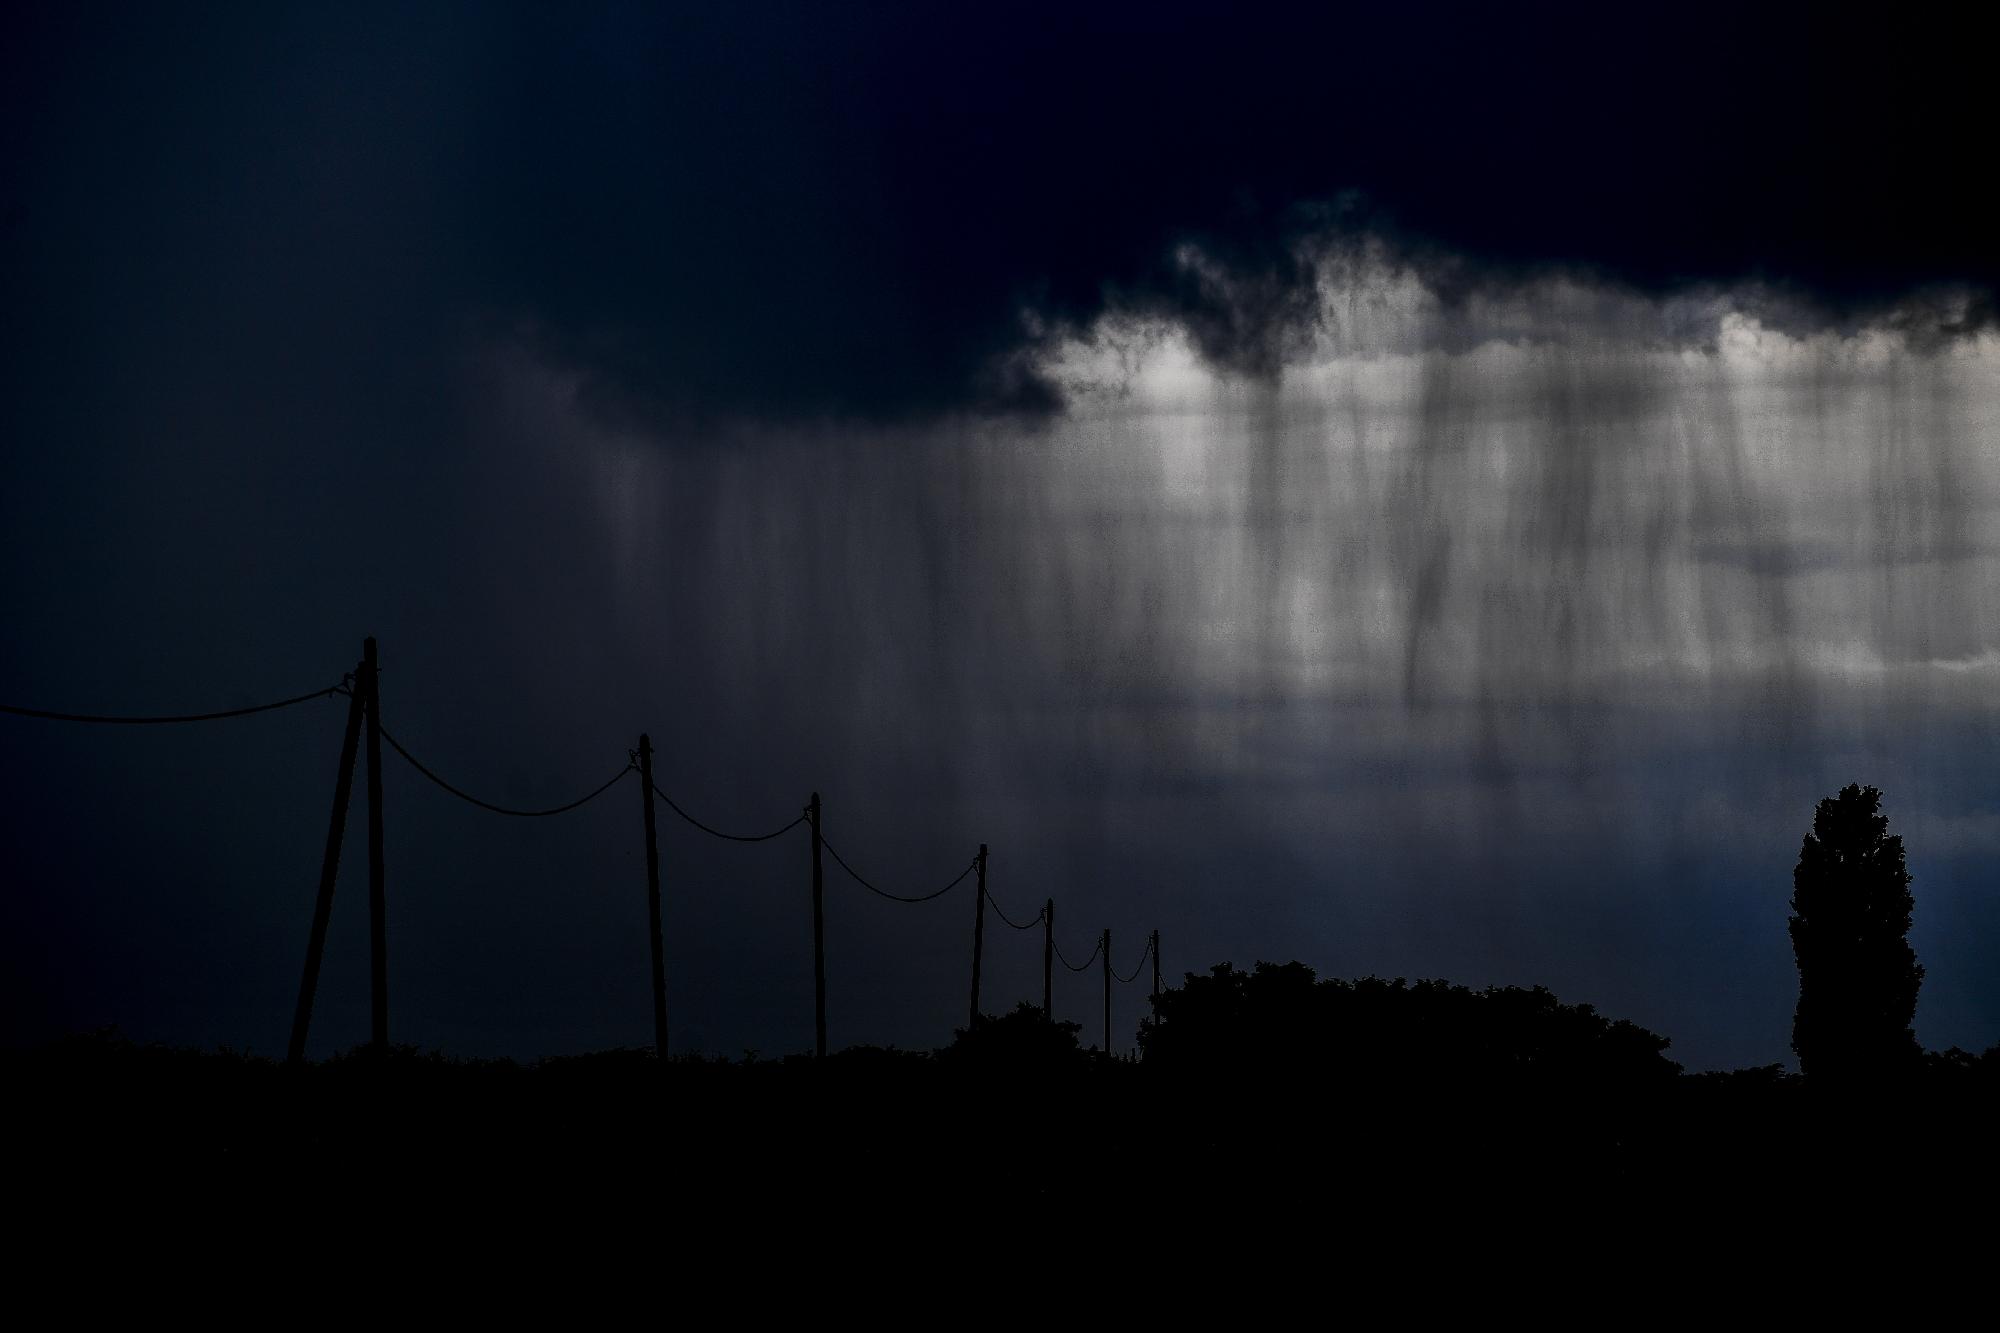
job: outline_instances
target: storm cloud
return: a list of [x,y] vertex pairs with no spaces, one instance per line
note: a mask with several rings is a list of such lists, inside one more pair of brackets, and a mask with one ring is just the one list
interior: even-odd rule
[[[1,59],[6,190],[0,699],[131,712],[254,701],[332,679],[378,634],[389,725],[449,777],[503,802],[564,800],[602,779],[647,729],[668,791],[724,827],[774,827],[821,790],[832,841],[893,889],[933,889],[989,842],[996,899],[1018,918],[1054,895],[1067,946],[1112,926],[1121,967],[1157,925],[1169,970],[1297,955],[1330,971],[1543,984],[1669,1034],[1693,1067],[1782,1059],[1794,983],[1783,925],[1790,864],[1814,801],[1848,781],[1875,782],[1911,848],[1926,1042],[1990,1045],[2000,1020],[1990,968],[1995,613],[1996,363],[1981,31],[1851,26],[1805,7],[1289,12],[1207,7],[428,7],[14,10]],[[0,830],[8,1039],[117,1020],[141,1036],[275,1047],[295,990],[339,728],[334,705],[198,735],[104,737],[9,725],[13,799]],[[648,1039],[636,798],[612,797],[552,826],[495,824],[392,766],[389,854],[397,1037],[466,1052],[553,1052]],[[666,826],[670,1006],[689,1049],[801,1049],[812,1008],[803,844],[724,848]],[[856,894],[834,898],[829,939],[833,1040],[936,1044],[962,1014],[968,903],[905,910]],[[351,857],[323,985],[316,1051],[365,1032],[365,961]],[[988,938],[992,996],[1038,994],[1036,951]]]
[[[2000,339],[1911,335],[1906,317],[1816,333],[1766,291],[1718,288],[1670,297],[1565,277],[1445,294],[1382,248],[1331,237],[1310,266],[1322,279],[1280,364],[1231,370],[1201,353],[1201,328],[1144,310],[1109,313],[1036,366],[1069,406],[1053,423],[969,418],[902,429],[762,428],[674,448],[601,424],[578,378],[519,349],[495,353],[486,430],[551,494],[569,495],[614,599],[561,635],[613,634],[608,659],[653,663],[657,682],[704,705],[669,752],[689,783],[744,768],[733,756],[792,754],[844,795],[836,817],[877,845],[921,828],[977,830],[996,847],[995,889],[1018,913],[1052,890],[1091,921],[1163,915],[1219,952],[1303,947],[1347,970],[1442,971],[1496,981],[1558,980],[1681,1033],[1694,1062],[1780,1058],[1790,988],[1781,919],[1795,827],[1821,788],[1863,770],[1902,792],[1901,817],[1930,832],[1928,946],[1964,969],[1934,985],[1980,989],[1970,948],[1940,924],[1980,914],[1970,869],[1992,851],[1993,824],[1970,805],[1984,784],[1995,618],[1993,389]],[[922,951],[923,928],[885,918],[873,938]],[[1734,1005],[1761,1013],[1756,1039],[1722,1035]],[[952,867],[954,847],[924,836],[929,865]]]
[[[123,339],[216,341],[238,363],[436,359],[470,329],[523,335],[588,382],[599,410],[681,425],[708,418],[909,420],[952,409],[1051,412],[1060,400],[1035,369],[1051,335],[1087,329],[1112,300],[1180,315],[1212,356],[1269,369],[1271,328],[1313,291],[1296,243],[1338,219],[1419,257],[1448,257],[1465,282],[1573,265],[1657,292],[1690,282],[1764,280],[1794,287],[1835,313],[1873,308],[1935,282],[1992,287],[1997,271],[1980,162],[1993,123],[1982,80],[1991,19],[1851,21],[1815,5],[1680,5],[1609,12],[1595,5],[1278,7],[1165,3],[1139,6],[650,6],[30,7],[16,14],[5,60],[10,308],[43,308],[60,292],[67,314],[11,333],[30,361],[72,363],[115,322]],[[1229,302],[1175,260],[1192,243],[1239,275]]]

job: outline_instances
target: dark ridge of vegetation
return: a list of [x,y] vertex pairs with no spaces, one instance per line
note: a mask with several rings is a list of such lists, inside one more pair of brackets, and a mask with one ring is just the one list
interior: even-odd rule
[[[1217,968],[1166,995],[1139,1061],[1080,1049],[1076,1024],[1048,1022],[1030,1005],[974,1024],[938,1053],[856,1046],[827,1057],[729,1058],[614,1050],[528,1062],[458,1059],[401,1046],[380,1055],[362,1049],[298,1068],[237,1052],[174,1051],[98,1034],[0,1058],[18,1150],[9,1175],[10,1203],[54,1238],[97,1236],[108,1217],[170,1251],[181,1237],[200,1255],[224,1235],[290,1238],[298,1227],[400,1235],[411,1253],[452,1254],[491,1231],[553,1247],[614,1225],[643,1273],[659,1243],[753,1267],[773,1235],[820,1228],[832,1253],[903,1254],[907,1244],[936,1242],[968,1217],[981,1235],[1014,1236],[1089,1226],[1113,1249],[1157,1249],[1166,1236],[1210,1256],[1237,1242],[1356,1250],[1379,1243],[1408,1258],[1469,1243],[1486,1255],[1558,1245],[1566,1263],[1593,1244],[1619,1249],[1636,1227],[1706,1228],[1781,1211],[1802,1219],[1945,1216],[2000,1187],[2000,1150],[1990,1129],[2000,1105],[2000,1050],[1936,1054],[1891,1097],[1871,1101],[1773,1068],[1677,1075],[1659,1039],[1536,992],[1473,992],[1439,983],[1299,982],[1304,967]],[[1265,1015],[1280,990],[1348,1023],[1381,1012],[1418,1046],[1383,1053],[1381,1034],[1319,1035],[1289,1061],[1200,1063],[1221,1024],[1192,1017],[1210,995]],[[1475,1018],[1474,1035],[1438,1029],[1439,1014]]]
[[1223,1071],[1240,1078],[1257,1069],[1298,1069],[1345,1077],[1466,1081],[1658,1082],[1680,1073],[1681,1066],[1663,1056],[1670,1041],[1628,1022],[1607,1020],[1589,1005],[1565,1005],[1544,988],[1489,988],[1477,992],[1439,980],[1318,980],[1312,968],[1296,961],[1281,965],[1262,962],[1246,973],[1225,962],[1159,996],[1157,1015],[1142,1022],[1138,1040],[1149,1064],[1198,1076]]
[[137,1045],[108,1030],[0,1056],[28,1154],[23,1187],[63,1193],[143,1182],[245,1191],[306,1172],[338,1192],[366,1181],[452,1181],[459,1191],[587,1191],[621,1177],[667,1173],[673,1189],[721,1208],[795,1196],[812,1181],[915,1204],[942,1202],[955,1180],[1027,1154],[1037,1167],[1010,1184],[1014,1204],[1045,1199],[1055,1183],[1112,1169],[1155,1173],[1162,1189],[1255,1196],[1314,1189],[1376,1195],[1637,1199],[1911,1189],[1912,1153],[1951,1164],[1925,1187],[2000,1180],[1990,1122],[2000,1103],[2000,1049],[1931,1053],[1869,1094],[1769,1067],[1690,1075],[1666,1058],[1666,1038],[1534,989],[1467,989],[1439,981],[1324,981],[1298,962],[1221,965],[1166,991],[1140,1031],[1141,1059],[1112,1059],[1080,1047],[1078,1024],[1047,1021],[1031,1004],[974,1023],[939,1052],[853,1047],[822,1060],[678,1054],[663,1065],[642,1048],[520,1062],[361,1047],[297,1069],[245,1053]]
[[[1658,1087],[1666,1083],[1736,1088],[1769,1088],[1813,1082],[1779,1064],[1690,1074],[1665,1055],[1671,1040],[1584,1004],[1565,1004],[1546,988],[1490,987],[1479,991],[1437,979],[1320,979],[1308,964],[1259,962],[1247,970],[1225,962],[1163,990],[1138,1030],[1139,1057],[1111,1057],[1081,1043],[1082,1023],[1048,1019],[1026,1000],[1003,1015],[984,1015],[935,1052],[859,1044],[835,1050],[822,1062],[804,1051],[769,1058],[751,1050],[734,1059],[708,1052],[675,1053],[663,1065],[669,1081],[756,1081],[802,1071],[831,1080],[919,1073],[926,1078],[969,1073],[1056,1075],[1115,1069],[1130,1077],[1347,1080]],[[663,1068],[648,1047],[624,1047],[534,1059],[462,1057],[399,1043],[382,1052],[362,1044],[292,1069],[278,1059],[227,1047],[211,1050],[135,1042],[114,1027],[66,1036],[33,1049],[0,1052],[0,1063],[19,1075],[51,1080],[189,1075],[220,1084],[275,1079],[316,1086],[389,1080],[401,1083],[517,1082],[559,1085],[658,1080]],[[1976,1054],[1957,1047],[1925,1052],[1878,1081],[1876,1092],[1921,1085],[2000,1089],[2000,1043]]]
[[860,1216],[941,1217],[965,1210],[971,1181],[986,1212],[1027,1218],[1114,1186],[1240,1215],[1288,1215],[1309,1199],[1363,1217],[1390,1209],[1517,1213],[1533,1205],[1713,1220],[1720,1205],[1897,1214],[1920,1196],[1959,1204],[2000,1184],[2000,1145],[1989,1130],[2000,1104],[2000,1050],[1920,1053],[1908,1026],[1921,973],[1908,947],[1909,879],[1873,789],[1850,788],[1821,804],[1794,878],[1792,933],[1802,979],[1794,1041],[1809,1078],[1777,1066],[1690,1075],[1667,1056],[1668,1038],[1533,987],[1472,989],[1439,980],[1321,979],[1304,963],[1220,964],[1160,993],[1139,1029],[1137,1060],[1083,1048],[1079,1023],[1051,1020],[1032,1004],[975,1020],[935,1053],[856,1045],[825,1058],[654,1054],[629,1047],[525,1062],[455,1058],[406,1046],[354,1049],[294,1068],[246,1053],[140,1046],[109,1030],[1,1056],[26,1157],[15,1182],[22,1198],[53,1213],[109,1193],[178,1210],[210,1199],[246,1215],[284,1215],[307,1180],[336,1215],[344,1204],[546,1215],[619,1207],[655,1190],[714,1228],[762,1229],[774,1210],[816,1209],[833,1198]]

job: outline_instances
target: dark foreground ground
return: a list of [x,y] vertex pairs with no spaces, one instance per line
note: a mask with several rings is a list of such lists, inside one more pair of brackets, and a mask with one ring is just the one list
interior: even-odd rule
[[1709,1249],[1695,1271],[1788,1254],[1811,1234],[1845,1235],[1852,1253],[1816,1251],[1821,1266],[1880,1264],[1883,1242],[1925,1250],[1937,1264],[1963,1246],[1992,1245],[2000,1152],[2000,1097],[1981,1080],[1936,1081],[1857,1101],[1761,1071],[1618,1088],[1424,1078],[1383,1083],[1287,1069],[1216,1083],[1156,1076],[1143,1064],[1081,1061],[1060,1070],[970,1067],[875,1050],[752,1064],[669,1062],[629,1051],[522,1065],[453,1062],[412,1052],[343,1058],[297,1070],[232,1056],[141,1048],[98,1037],[2,1057],[10,1116],[9,1210],[28,1247],[45,1240],[56,1257],[282,1253],[318,1271],[327,1239],[433,1275],[465,1254],[549,1256],[572,1247],[664,1265],[688,1278],[749,1271],[777,1283],[793,1263],[902,1265],[933,1249],[985,1270],[1083,1263],[1124,1279],[1127,1262],[1191,1256],[1221,1277],[1303,1254],[1356,1280],[1391,1266],[1451,1272],[1478,1258],[1611,1252],[1688,1277],[1668,1256]]
[[1863,1197],[1948,1197],[1994,1184],[2000,1149],[2000,1090],[1973,1079],[1915,1085],[1866,1099],[1839,1097],[1770,1071],[1688,1077],[1630,1087],[1418,1077],[1382,1081],[1300,1069],[1239,1073],[1224,1083],[1154,1075],[1143,1063],[1082,1061],[1063,1070],[958,1066],[906,1053],[849,1050],[826,1061],[668,1062],[626,1050],[528,1065],[455,1061],[403,1050],[380,1062],[362,1052],[298,1069],[234,1055],[139,1047],[100,1036],[4,1056],[19,1187],[57,1193],[84,1185],[128,1200],[355,1192],[433,1208],[478,1196],[494,1200],[640,1193],[640,1178],[674,1198],[674,1209],[723,1216],[794,1206],[921,1210],[941,1204],[1032,1218],[1071,1198],[1104,1208],[1130,1200],[1227,1199],[1248,1208],[1410,1198],[1474,1211],[1523,1205],[1684,1207],[1705,1198],[1752,1206]]

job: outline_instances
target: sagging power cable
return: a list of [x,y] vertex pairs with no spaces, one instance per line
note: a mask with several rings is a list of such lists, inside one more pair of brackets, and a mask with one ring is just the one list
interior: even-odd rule
[[1054,946],[1055,955],[1065,968],[1073,972],[1081,972],[1087,969],[1097,957],[1103,942],[1100,936],[1090,955],[1081,964],[1071,964],[1063,954],[1058,944]]
[[0,713],[47,720],[96,724],[131,725],[152,725],[205,722],[241,717],[286,708],[317,699],[333,697],[345,692],[347,684],[343,682],[289,698],[241,708],[193,714],[167,715],[104,715],[69,713],[0,704]]
[[803,812],[793,820],[779,828],[767,833],[752,835],[733,834],[715,828],[694,817],[681,807],[654,783],[653,790],[655,795],[683,820],[699,830],[717,838],[732,841],[750,843],[766,841],[780,836],[807,820]]
[[1135,964],[1132,974],[1128,976],[1120,976],[1113,967],[1112,972],[1113,978],[1121,983],[1128,984],[1137,979],[1152,950],[1152,941],[1149,935],[1146,947]]
[[1042,924],[1043,916],[1041,910],[1030,920],[1024,923],[1019,923],[1011,920],[989,893],[987,900],[987,904],[1005,925],[1017,930],[1023,930],[1030,929]]
[[905,896],[892,893],[877,887],[853,869],[823,835],[819,836],[821,844],[839,866],[858,883],[872,893],[892,901],[909,904],[926,902],[943,896],[964,881],[977,867],[979,861],[975,857],[956,878],[941,888],[930,893],[917,896]]
[[630,762],[596,788],[576,800],[551,808],[531,810],[506,807],[483,800],[464,791],[445,780],[416,758],[385,727],[380,729],[381,737],[417,771],[444,790],[462,800],[490,812],[511,817],[546,817],[566,813],[587,803],[617,784],[626,774],[635,771]]

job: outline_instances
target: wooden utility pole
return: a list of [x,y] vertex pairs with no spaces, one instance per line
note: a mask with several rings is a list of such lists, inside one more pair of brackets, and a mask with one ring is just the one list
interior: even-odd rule
[[1160,993],[1160,977],[1161,965],[1159,949],[1159,932],[1156,928],[1151,934],[1150,949],[1152,960],[1152,996],[1157,1020],[1157,1003]]
[[986,903],[986,880],[987,844],[981,843],[976,861],[977,878],[970,1006],[968,1035],[980,1019],[980,999],[983,944],[983,921]]
[[386,956],[386,910],[381,767],[379,674],[376,639],[366,637],[359,685],[366,699],[368,828],[369,846],[371,982],[371,1044],[377,1056],[386,1055],[388,1048],[388,980]]
[[820,795],[815,791],[811,796],[808,812],[812,831],[812,888],[814,947],[816,1057],[823,1059],[827,1052],[824,950],[822,843],[820,825],[821,808]]
[[1150,947],[1152,962],[1152,1020],[1157,1025],[1160,1020],[1159,1004],[1161,964],[1159,946],[1159,932],[1156,928],[1151,934]]
[[338,767],[332,810],[315,907],[309,937],[309,945],[288,1048],[287,1064],[298,1065],[303,1059],[335,889],[363,710],[363,696],[358,687],[349,691],[350,702]]
[[1100,947],[1102,956],[1103,980],[1104,1049],[1107,1057],[1111,1055],[1111,1010],[1112,988],[1111,953],[1111,931],[1106,927],[1102,934]]
[[1052,1021],[1052,972],[1054,947],[1053,942],[1053,919],[1054,915],[1053,898],[1045,900],[1044,917],[1044,999],[1043,1010],[1045,1019]]
[[649,916],[649,940],[651,953],[652,993],[656,1060],[664,1064],[668,1055],[668,1022],[666,1005],[662,910],[659,883],[659,861],[657,847],[651,748],[649,734],[641,733],[638,750],[641,781]]

